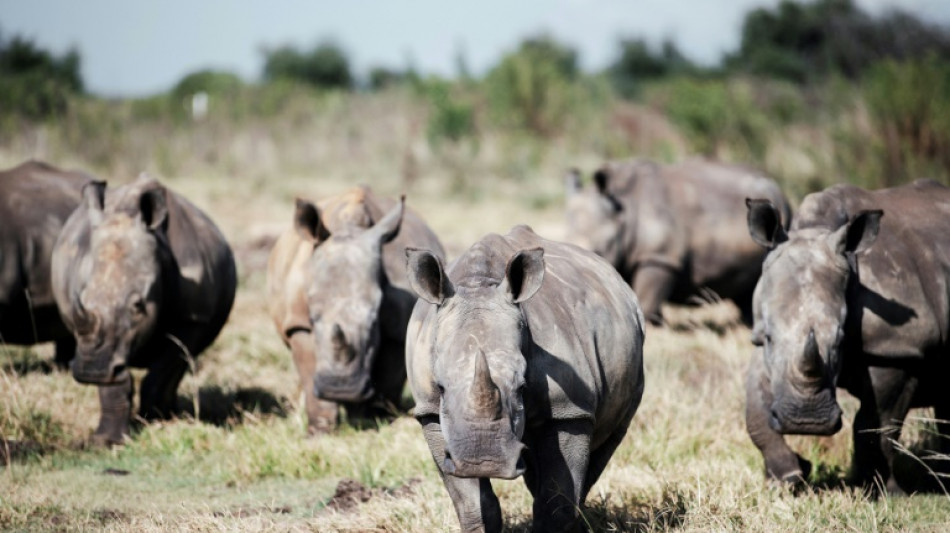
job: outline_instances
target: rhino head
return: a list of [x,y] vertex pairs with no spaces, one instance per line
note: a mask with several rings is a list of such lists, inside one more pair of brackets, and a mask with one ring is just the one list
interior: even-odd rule
[[439,259],[429,251],[407,249],[410,286],[423,300],[436,305],[432,359],[433,390],[439,390],[440,397],[439,419],[445,445],[445,459],[440,469],[447,474],[459,477],[488,477],[514,479],[524,472],[522,439],[525,427],[526,361],[524,354],[531,341],[524,317],[519,304],[531,298],[540,288],[544,273],[543,249],[537,248],[518,252],[508,260],[504,278],[475,283],[465,280],[458,287],[448,278]]
[[122,383],[130,378],[127,369],[131,357],[149,341],[158,324],[163,292],[162,258],[167,250],[166,230],[168,215],[165,189],[157,182],[141,177],[132,195],[106,208],[104,204],[105,182],[92,182],[83,188],[83,199],[88,217],[89,231],[88,253],[79,267],[82,280],[78,294],[72,298],[67,321],[73,324],[77,341],[77,354],[72,363],[72,374],[78,382],[96,384]]
[[404,199],[371,227],[350,225],[331,233],[322,222],[317,206],[303,200],[297,200],[295,227],[299,235],[315,244],[307,264],[308,286],[306,298],[317,358],[314,379],[315,394],[322,399],[341,402],[363,402],[375,394],[371,374],[380,343],[380,310],[388,283],[382,259],[382,246],[396,238],[400,229],[404,208]]
[[566,241],[598,254],[619,269],[624,260],[623,253],[624,234],[627,228],[622,205],[613,194],[608,191],[609,172],[604,167],[593,174],[594,187],[583,188],[578,169],[571,169],[566,178]]
[[879,231],[881,211],[863,211],[834,229],[819,226],[799,228],[787,235],[780,223],[779,211],[768,200],[747,200],[749,229],[753,240],[770,250],[764,262],[762,275],[755,289],[753,301],[754,324],[751,341],[762,350],[773,397],[769,414],[769,424],[775,431],[791,434],[834,435],[841,427],[841,410],[836,401],[836,387],[842,364],[841,355],[848,309],[847,294],[849,284],[855,274],[855,255],[872,245]]

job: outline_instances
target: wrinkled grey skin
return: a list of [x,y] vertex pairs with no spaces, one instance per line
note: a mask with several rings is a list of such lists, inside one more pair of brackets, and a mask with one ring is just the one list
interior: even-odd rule
[[522,474],[533,499],[534,531],[560,531],[574,529],[579,508],[625,434],[640,401],[644,384],[642,370],[643,318],[635,294],[611,266],[597,256],[572,245],[542,239],[526,226],[515,227],[505,236],[490,234],[475,244],[445,271],[440,260],[426,250],[408,251],[409,278],[420,299],[410,320],[406,352],[409,381],[416,404],[414,414],[421,424],[431,452],[456,509],[462,531],[501,531],[501,511],[489,478],[513,479]]
[[662,323],[661,304],[667,301],[690,304],[716,296],[736,302],[746,323],[751,323],[752,292],[760,274],[764,251],[749,239],[746,227],[744,202],[747,197],[770,199],[782,214],[782,223],[787,227],[791,219],[789,204],[777,184],[772,180],[750,169],[696,159],[673,165],[660,165],[651,161],[633,160],[608,163],[593,174],[594,187],[582,187],[577,170],[568,174],[566,204],[567,240],[604,257],[628,280],[641,301],[646,318],[656,324]]
[[82,186],[94,179],[85,173],[64,171],[42,162],[28,161],[14,168],[0,172],[0,343],[27,345],[51,341],[55,342],[55,363],[65,368],[76,351],[72,335],[63,323],[58,313],[50,282],[50,264],[54,244],[66,220],[80,203]]
[[192,358],[211,344],[224,324],[231,309],[236,287],[236,270],[230,247],[212,221],[192,204],[154,180],[143,176],[130,184],[107,190],[104,182],[92,182],[83,189],[83,203],[68,220],[54,248],[52,260],[52,286],[60,314],[78,343],[71,370],[76,381],[99,386],[101,418],[93,439],[102,444],[120,443],[129,432],[133,383],[128,367],[149,369],[141,385],[139,413],[146,418],[169,417],[175,405],[177,387]]
[[438,239],[423,221],[400,202],[378,198],[367,188],[360,187],[322,203],[320,207],[304,200],[297,200],[294,228],[281,237],[272,252],[268,269],[268,282],[271,313],[280,332],[293,353],[302,384],[307,392],[308,430],[311,434],[327,430],[337,425],[337,405],[346,404],[349,414],[374,416],[388,414],[399,404],[406,377],[404,353],[406,328],[416,297],[411,291],[405,273],[405,248],[410,245],[430,247],[445,257]]
[[[754,443],[764,454],[767,476],[799,484],[807,476],[810,465],[786,446],[781,434],[833,434],[841,428],[841,412],[836,399],[836,387],[844,388],[862,402],[854,422],[854,450],[851,481],[869,486],[880,483],[890,492],[901,492],[893,473],[894,447],[904,419],[911,407],[934,406],[937,419],[950,420],[950,398],[944,383],[950,367],[947,354],[950,325],[950,232],[950,189],[928,180],[919,180],[907,186],[870,192],[851,186],[836,186],[806,197],[790,233],[781,230],[774,207],[767,201],[749,200],[748,227],[754,239],[770,251],[755,293],[753,342],[760,347],[747,376],[747,428]],[[950,428],[942,425],[944,453],[950,452]]]

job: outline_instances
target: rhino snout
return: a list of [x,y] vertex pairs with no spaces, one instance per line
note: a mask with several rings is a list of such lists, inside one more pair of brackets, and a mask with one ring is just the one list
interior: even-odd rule
[[124,361],[109,356],[103,357],[88,357],[80,354],[72,360],[71,368],[74,379],[81,383],[101,385],[120,383],[125,381],[131,377]]
[[367,401],[376,394],[368,373],[356,375],[338,375],[318,372],[314,378],[314,394],[321,399],[329,401],[355,403]]
[[783,409],[783,406],[777,403],[772,406],[769,413],[769,425],[774,431],[784,434],[823,435],[832,435],[838,432],[842,426],[842,412],[837,403],[832,400],[831,404],[821,405],[816,409],[804,410],[799,408]]
[[480,478],[515,479],[521,476],[525,470],[525,464],[521,453],[525,447],[522,443],[518,442],[512,444],[496,446],[473,455],[466,454],[465,458],[453,456],[450,450],[446,449],[442,467],[443,472],[456,477],[467,478]]

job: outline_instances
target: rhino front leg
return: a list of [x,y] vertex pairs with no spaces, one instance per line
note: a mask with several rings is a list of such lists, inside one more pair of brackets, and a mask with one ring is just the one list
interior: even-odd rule
[[134,385],[131,376],[124,382],[119,384],[98,386],[98,391],[100,406],[100,420],[97,428],[92,436],[93,444],[106,446],[123,443],[124,439],[130,435],[130,420],[132,408],[132,397]]
[[893,464],[896,451],[894,444],[899,438],[903,423],[912,403],[917,386],[917,379],[900,369],[871,367],[867,369],[867,375],[859,398],[861,405],[855,417],[853,428],[854,448],[852,464],[851,481],[873,489],[877,479],[881,482],[886,491],[891,494],[904,494],[893,474]]
[[526,472],[526,482],[534,498],[533,509],[533,530],[548,532],[574,531],[577,527],[577,522],[587,479],[590,456],[590,437],[592,433],[592,423],[588,420],[556,420],[548,423],[527,443],[531,472]]
[[746,407],[745,414],[747,430],[752,441],[762,454],[765,464],[766,477],[795,485],[803,484],[809,474],[811,466],[809,462],[794,452],[787,444],[782,436],[768,425],[768,415],[772,398],[761,350],[756,349],[747,372],[746,381]]
[[644,264],[637,269],[632,279],[632,287],[637,296],[642,308],[645,318],[654,325],[662,325],[661,305],[669,299],[674,287],[676,275],[674,270],[664,265],[652,264]]
[[427,443],[441,478],[453,502],[462,532],[480,532],[493,533],[502,531],[502,516],[499,502],[491,486],[490,480],[486,478],[461,478],[445,474],[442,469],[445,458],[445,445],[438,417],[434,415],[419,417]]
[[143,418],[150,420],[171,418],[177,406],[177,389],[189,365],[187,357],[177,346],[163,351],[155,362],[149,366],[148,371],[141,384],[139,413]]
[[300,386],[304,393],[308,425],[308,435],[315,435],[329,432],[337,426],[339,407],[336,403],[319,399],[316,395],[313,388],[316,359],[313,340],[309,331],[299,330],[289,338],[289,343],[295,365],[298,372]]

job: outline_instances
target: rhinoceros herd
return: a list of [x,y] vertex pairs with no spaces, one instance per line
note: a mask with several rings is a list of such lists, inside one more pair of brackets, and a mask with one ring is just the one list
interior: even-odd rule
[[[578,170],[567,174],[567,243],[546,240],[524,225],[482,238],[449,264],[437,236],[403,199],[381,198],[364,186],[315,203],[297,199],[291,227],[275,243],[267,268],[268,308],[278,333],[290,350],[305,392],[309,433],[332,431],[343,405],[349,414],[374,417],[397,410],[407,380],[415,402],[414,411],[464,530],[501,530],[501,511],[488,479],[523,477],[533,497],[535,531],[571,529],[586,496],[624,436],[642,398],[644,323],[662,324],[661,303],[732,299],[751,328],[756,351],[747,374],[745,413],[749,435],[764,456],[766,477],[802,485],[811,466],[785,443],[784,434],[833,434],[843,425],[835,391],[843,387],[861,401],[854,423],[853,477],[866,486],[900,492],[893,473],[896,439],[909,408],[933,406],[944,454],[950,450],[950,395],[943,386],[950,368],[950,189],[928,179],[877,192],[841,185],[807,196],[794,216],[777,183],[751,169],[694,159],[674,166],[638,160],[608,163],[593,174],[593,187],[583,187]],[[214,341],[230,313],[237,285],[233,252],[212,220],[184,198],[147,175],[119,188],[36,161],[0,173],[0,343],[56,342],[56,363],[69,367],[77,381],[98,386],[102,414],[93,441],[118,444],[130,434],[134,383],[128,368],[145,368],[137,411],[147,419],[173,415],[177,386],[197,355]]]

